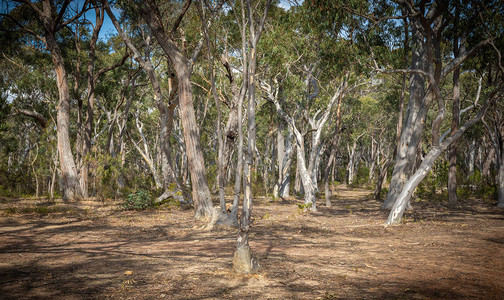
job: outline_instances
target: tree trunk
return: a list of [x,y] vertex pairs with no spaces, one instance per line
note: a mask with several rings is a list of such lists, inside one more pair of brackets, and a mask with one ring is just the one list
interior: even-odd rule
[[282,163],[282,180],[279,189],[279,196],[284,198],[290,196],[290,176],[291,164],[294,151],[293,150],[293,145],[292,140],[293,136],[292,129],[287,125],[287,134],[285,140],[285,154]]
[[387,173],[389,165],[390,165],[391,159],[387,159],[383,166],[380,167],[380,170],[379,175],[377,180],[375,189],[374,194],[374,199],[376,200],[380,200],[381,196],[381,192]]
[[192,100],[192,88],[190,80],[190,74],[186,71],[179,69],[177,73],[179,81],[179,88],[180,110],[183,127],[183,131],[188,161],[189,171],[191,175],[192,193],[195,209],[195,218],[209,218],[213,213],[210,191],[208,187],[205,168],[203,155],[200,144],[200,138],[199,129],[196,122]]
[[[249,273],[257,270],[259,266],[252,254],[249,245],[249,237],[250,223],[252,208],[252,177],[253,155],[255,150],[256,136],[255,111],[256,101],[256,83],[255,79],[256,69],[256,47],[259,41],[264,25],[265,20],[271,5],[271,0],[267,1],[263,15],[256,32],[251,1],[247,0],[247,12],[250,35],[249,46],[250,51],[248,57],[249,65],[248,63],[249,70],[248,75],[249,79],[248,84],[248,108],[247,112],[248,120],[248,131],[247,152],[244,171],[244,198],[240,226],[237,241],[237,251],[234,253],[233,266],[236,272],[243,273]],[[242,1],[242,19],[244,20],[245,7]]]
[[297,146],[298,147],[297,156],[299,172],[300,179],[303,187],[304,192],[305,206],[305,210],[317,211],[315,193],[316,191],[312,180],[312,176],[306,168],[306,164],[304,156],[304,146],[299,145],[299,142]]
[[490,173],[492,162],[496,161],[495,159],[496,155],[495,148],[493,147],[491,147],[488,151],[483,164],[481,174],[482,179],[490,177]]
[[[457,170],[457,143],[455,142],[449,147],[448,154],[449,165],[448,178],[448,200],[450,208],[455,208],[458,202],[457,197],[457,180],[456,176]],[[451,133],[454,134],[458,128],[460,116],[460,67],[457,67],[453,72],[453,97],[452,116]],[[453,47],[454,58],[459,55],[459,39],[458,35],[459,11],[460,3],[458,0],[456,3],[455,20],[454,22],[455,32]]]
[[278,176],[277,180],[273,189],[273,197],[278,199],[279,195],[279,190],[283,180],[282,179],[283,173],[282,166],[285,155],[285,138],[283,134],[284,128],[284,126],[283,121],[279,121],[277,129],[277,144],[276,148],[277,157],[276,159],[278,172]]
[[504,207],[504,151],[502,151],[498,169],[498,174],[497,176],[498,180],[497,186],[498,198],[498,202],[497,206],[500,207]]
[[[415,162],[418,146],[420,142],[426,116],[430,106],[429,104],[424,102],[425,91],[424,93],[425,80],[423,76],[419,74],[411,74],[409,100],[405,119],[401,133],[389,190],[387,197],[381,207],[383,209],[389,209],[391,208],[403,189],[403,185],[408,179],[413,170]],[[415,69],[426,70],[426,52],[422,34],[415,26],[411,26],[413,34],[412,35],[412,60],[411,69]]]
[[146,2],[150,10],[143,7],[139,7],[141,15],[151,29],[159,44],[174,66],[178,79],[178,85],[180,109],[184,138],[188,160],[189,171],[191,176],[192,189],[192,193],[195,210],[194,214],[196,218],[208,219],[213,215],[213,211],[210,191],[208,187],[203,154],[200,143],[200,136],[199,129],[194,112],[192,87],[190,79],[192,71],[192,64],[202,46],[202,41],[196,48],[190,61],[184,57],[183,53],[175,44],[165,30],[160,18],[159,11],[155,2],[151,0]]
[[404,185],[402,190],[400,194],[394,204],[388,217],[387,224],[400,223],[405,210],[411,198],[412,193],[421,182],[427,175],[432,167],[435,161],[443,151],[440,147],[434,147],[429,152],[418,169],[409,179]]
[[424,159],[419,167],[413,175],[408,179],[393,206],[390,212],[387,222],[388,225],[398,223],[400,223],[405,210],[409,203],[413,192],[423,179],[427,176],[435,161],[443,151],[444,151],[464,133],[468,128],[472,126],[481,119],[490,104],[493,100],[495,93],[492,96],[478,112],[474,118],[468,121],[449,137],[437,145],[434,145]]
[[53,35],[47,34],[46,39],[47,47],[51,54],[57,78],[57,84],[59,95],[59,100],[57,108],[57,141],[60,165],[62,184],[61,188],[63,192],[63,199],[70,200],[80,199],[82,196],[82,191],[79,183],[77,169],[72,153],[69,130],[70,124],[70,92],[67,80],[67,76],[64,65],[63,58]]
[[356,143],[354,142],[351,149],[349,145],[347,145],[347,148],[349,157],[349,161],[347,167],[347,183],[348,185],[352,185],[354,180],[355,170],[354,171],[355,164],[355,160],[356,152],[355,154],[356,147]]
[[476,157],[476,142],[477,141],[473,140],[470,142],[469,149],[469,154],[467,157],[468,178],[472,176],[474,173]]

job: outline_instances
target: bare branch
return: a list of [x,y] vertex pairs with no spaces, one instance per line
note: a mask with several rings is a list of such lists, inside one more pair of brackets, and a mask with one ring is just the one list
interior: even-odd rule
[[16,108],[15,110],[19,113],[32,118],[36,120],[42,128],[46,128],[47,126],[47,120],[39,113],[35,111],[32,111],[24,109],[20,109]]
[[482,47],[492,42],[494,38],[489,38],[483,41],[482,41],[472,48],[469,52],[465,51],[465,48],[462,48],[460,54],[444,67],[441,73],[441,78],[445,77],[463,62],[468,58],[474,54]]
[[95,79],[107,72],[119,67],[123,65],[129,57],[130,55],[130,53],[125,48],[125,52],[121,60],[115,64],[111,66],[103,68],[98,71],[95,76]]
[[173,37],[181,22],[184,16],[188,10],[192,2],[192,0],[187,0],[184,6],[182,11],[176,20],[169,35],[171,37]]
[[58,26],[57,24],[59,23],[54,23],[54,30],[55,32],[66,26],[82,16],[82,14],[83,14],[89,10],[90,9],[85,7],[89,4],[89,0],[85,0],[85,1],[82,7],[81,11],[74,16],[68,20],[64,22],[63,22]]

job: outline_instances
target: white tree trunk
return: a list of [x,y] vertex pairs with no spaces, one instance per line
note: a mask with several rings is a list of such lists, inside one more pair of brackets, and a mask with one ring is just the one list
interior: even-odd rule
[[500,163],[499,165],[497,178],[498,178],[497,190],[498,194],[498,202],[497,206],[500,207],[504,207],[504,152],[502,152],[501,155]]

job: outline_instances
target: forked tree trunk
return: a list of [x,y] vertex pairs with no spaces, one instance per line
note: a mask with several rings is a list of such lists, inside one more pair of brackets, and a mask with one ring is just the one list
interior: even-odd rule
[[388,225],[400,223],[405,210],[409,203],[413,192],[416,188],[427,175],[433,166],[435,161],[443,151],[444,151],[454,142],[470,127],[480,120],[491,102],[493,101],[494,93],[487,102],[478,112],[474,118],[468,121],[449,137],[437,145],[433,146],[424,159],[419,167],[413,175],[408,179],[393,206],[390,212],[387,222]]
[[[176,175],[172,164],[170,138],[173,126],[174,112],[178,103],[173,100],[177,88],[172,88],[173,75],[169,78],[170,86],[169,94],[167,98],[163,97],[160,83],[150,59],[150,55],[151,37],[149,32],[144,41],[146,47],[145,54],[143,58],[138,49],[133,45],[131,41],[126,35],[110,9],[108,2],[105,2],[104,7],[122,39],[133,54],[134,58],[146,72],[151,83],[154,96],[159,113],[160,132],[159,139],[161,154],[161,167],[163,178],[161,182],[157,173],[157,169],[152,166],[154,162],[148,163],[155,179],[156,187],[162,185],[164,192],[155,200],[159,202],[169,197],[172,197],[182,202],[187,198],[187,202],[191,202],[190,197],[185,192],[180,181]],[[176,185],[175,189],[170,188],[172,183]]]
[[[387,197],[381,207],[383,209],[391,209],[403,189],[403,185],[407,181],[413,170],[416,158],[418,145],[421,139],[421,135],[423,131],[425,118],[430,106],[430,104],[424,102],[424,92],[425,80],[422,74],[411,74],[409,100],[404,123],[401,132],[400,140],[398,146],[394,168]],[[426,66],[425,62],[426,58],[426,52],[422,34],[415,26],[412,26],[412,46],[413,44],[411,69],[416,69],[425,70]],[[419,22],[415,20],[412,22]]]
[[95,24],[89,46],[89,50],[87,68],[87,109],[84,130],[84,141],[82,147],[82,165],[80,171],[80,184],[84,198],[89,196],[89,185],[88,181],[89,169],[90,164],[88,155],[91,150],[91,144],[93,128],[95,97],[95,86],[96,82],[95,73],[96,49],[96,45],[99,33],[103,23],[104,17],[104,13],[103,8],[95,7],[95,13],[96,17]]
[[[333,174],[330,170],[334,170],[336,163],[336,159],[337,149],[339,142],[339,131],[341,120],[341,106],[342,102],[340,97],[338,100],[336,112],[336,122],[334,134],[333,138],[331,140],[331,146],[330,144],[331,149],[327,165],[325,169],[324,176],[324,181],[326,205],[327,207],[331,207],[331,203],[332,191],[333,181],[329,186],[329,179],[330,173]],[[331,189],[330,187],[331,184]]]
[[[249,47],[250,51],[248,55],[249,65],[248,63],[249,70],[248,74],[249,78],[248,85],[248,108],[247,112],[248,122],[248,133],[247,152],[244,169],[244,198],[237,242],[237,249],[234,254],[233,263],[234,270],[239,273],[248,273],[256,271],[259,266],[250,249],[249,244],[249,235],[252,207],[252,177],[253,155],[255,150],[256,130],[255,122],[256,88],[255,73],[256,75],[256,47],[259,41],[269,9],[271,5],[271,0],[267,1],[263,15],[256,31],[251,1],[247,0],[248,21],[250,33]],[[242,12],[245,13],[245,8],[242,2]]]

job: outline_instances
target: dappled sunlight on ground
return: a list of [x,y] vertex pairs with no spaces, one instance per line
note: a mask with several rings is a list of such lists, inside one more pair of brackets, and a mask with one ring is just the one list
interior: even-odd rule
[[203,230],[204,224],[193,220],[191,211],[177,208],[132,212],[120,211],[117,203],[93,201],[67,204],[56,202],[42,210],[36,200],[18,199],[3,199],[0,204],[3,213],[0,219],[0,298],[54,298],[77,299],[89,298],[142,299],[219,299],[227,298],[248,299],[325,299],[350,298],[435,299],[439,298],[498,299],[504,294],[504,212],[486,201],[463,201],[460,208],[451,210],[441,203],[418,202],[405,216],[405,223],[395,227],[383,227],[388,213],[379,210],[380,202],[370,199],[371,190],[338,188],[331,208],[324,207],[324,199],[318,199],[318,213],[303,213],[298,206],[303,199],[287,198],[273,202],[264,198],[255,198],[251,239],[251,248],[260,261],[261,272],[251,275],[233,274],[231,263],[235,247],[236,229]]

